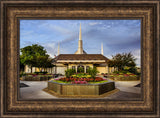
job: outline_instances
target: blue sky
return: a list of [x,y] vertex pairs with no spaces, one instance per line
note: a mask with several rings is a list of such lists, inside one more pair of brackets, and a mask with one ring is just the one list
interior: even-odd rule
[[105,56],[111,59],[113,54],[114,55],[118,53],[129,52],[130,52],[137,58],[136,62],[137,66],[140,66],[140,51],[141,45],[140,47],[141,38],[140,40],[141,34],[141,21],[139,20],[20,20],[20,48],[22,48],[26,46],[34,44],[38,44],[44,46],[48,53],[51,57],[54,57],[54,55],[57,55],[58,43],[60,43],[60,54],[72,54],[76,51],[78,47],[79,29],[80,24],[81,22],[82,33],[83,47],[85,51],[89,54],[100,54],[101,52],[101,43],[103,43],[104,53]]

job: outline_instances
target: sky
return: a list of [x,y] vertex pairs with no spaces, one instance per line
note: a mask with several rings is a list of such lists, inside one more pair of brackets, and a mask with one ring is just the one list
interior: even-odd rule
[[118,53],[126,53],[131,52],[134,56],[136,59],[136,65],[140,67],[140,63],[141,38],[141,21],[139,20],[20,20],[20,48],[22,48],[29,45],[36,44],[42,45],[47,51],[48,54],[52,57],[57,54],[58,50],[58,42],[60,45],[60,54],[73,54],[77,51],[78,47],[79,32],[80,22],[81,24],[81,28],[83,44],[83,48],[87,53],[88,54],[100,54],[101,52],[101,45],[103,42],[103,48],[104,56],[105,56],[110,59],[112,58],[112,55],[116,55]]

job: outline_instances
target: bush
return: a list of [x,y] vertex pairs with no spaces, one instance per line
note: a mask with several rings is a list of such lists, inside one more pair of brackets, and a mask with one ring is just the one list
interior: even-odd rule
[[76,71],[75,69],[67,69],[65,72],[65,76],[68,78],[72,76]]
[[36,74],[45,74],[49,73],[45,71],[43,72],[33,72]]
[[140,79],[139,76],[128,72],[127,74],[110,74],[109,77],[110,79],[122,81],[136,80],[139,80]]
[[91,68],[90,66],[88,70],[89,76],[90,74],[92,78],[95,78],[96,76],[99,72],[100,71],[97,71],[96,67]]
[[54,76],[52,75],[24,75],[26,76],[22,76],[22,80],[29,81],[45,81],[50,79]]
[[21,72],[20,75],[20,77],[25,76],[27,74],[23,72]]
[[40,78],[39,77],[27,76],[23,76],[23,80],[28,81],[40,81]]
[[79,67],[77,71],[78,72],[82,73],[83,71],[84,73],[84,68],[80,67]]
[[121,71],[115,71],[112,73],[117,74],[125,74],[129,71],[123,70]]
[[112,73],[116,74],[119,74],[119,71],[115,71]]
[[128,71],[134,74],[139,75],[140,74],[135,67],[131,67],[133,68],[129,68]]

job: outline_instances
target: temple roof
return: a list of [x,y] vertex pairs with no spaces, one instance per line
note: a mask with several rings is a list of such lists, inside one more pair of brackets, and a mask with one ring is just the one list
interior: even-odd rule
[[106,63],[109,59],[106,57],[100,54],[61,54],[59,55],[55,58],[54,59],[55,61],[60,60],[105,60]]

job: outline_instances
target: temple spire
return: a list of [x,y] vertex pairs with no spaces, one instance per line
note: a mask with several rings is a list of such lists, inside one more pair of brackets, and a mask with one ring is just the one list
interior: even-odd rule
[[81,31],[81,22],[80,24],[79,35],[79,40],[82,40]]
[[101,43],[101,53],[103,56],[103,43]]
[[79,36],[78,48],[79,54],[83,54],[83,45],[81,33],[81,23],[80,23]]
[[81,24],[80,22],[79,35],[78,46],[78,50],[74,53],[77,54],[86,54],[86,53],[83,49],[83,44],[81,30]]
[[59,48],[59,42],[58,44],[58,54],[57,55],[61,54],[60,53],[60,48],[59,50],[60,46]]

